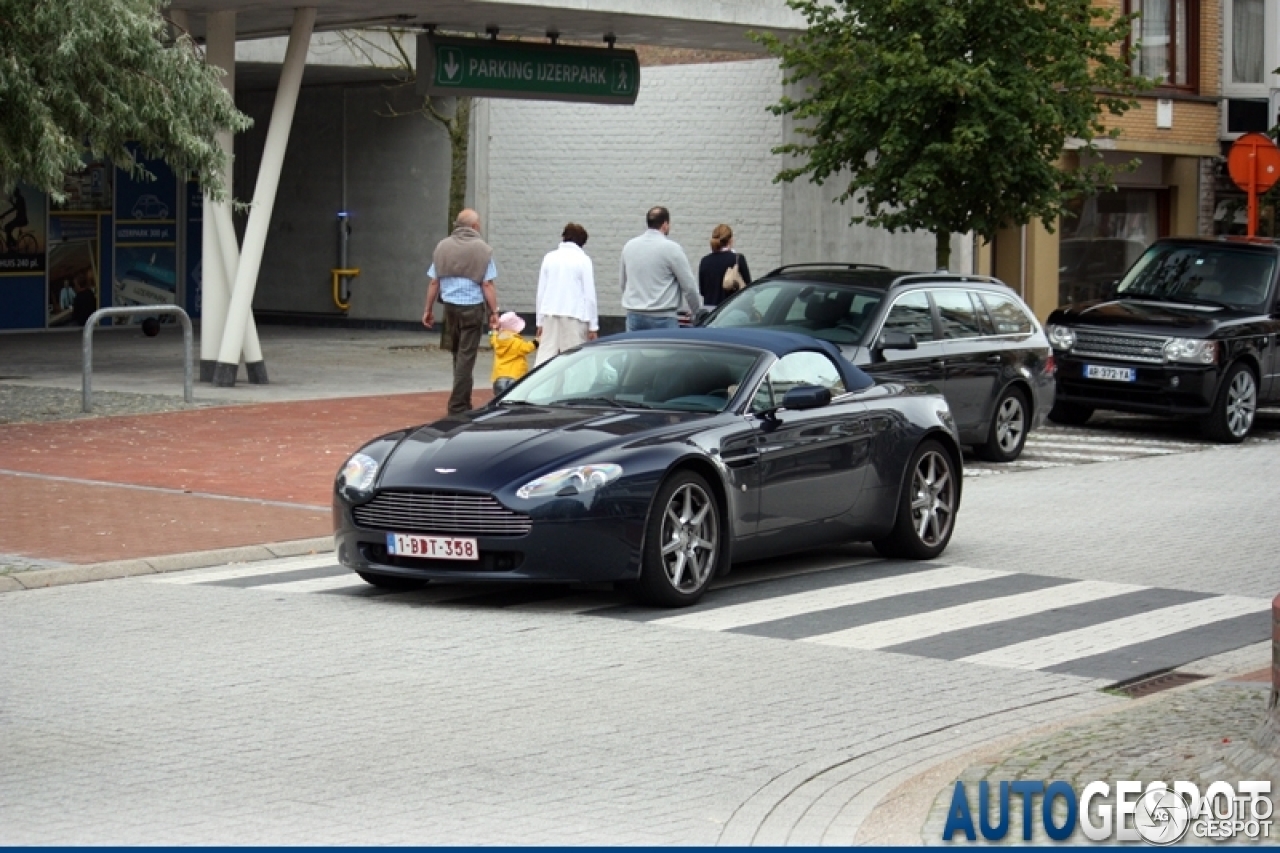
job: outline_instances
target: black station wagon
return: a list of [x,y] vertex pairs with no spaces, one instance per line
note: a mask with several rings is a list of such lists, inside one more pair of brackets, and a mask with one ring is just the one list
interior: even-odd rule
[[1242,441],[1251,430],[1258,404],[1280,402],[1280,353],[1276,352],[1280,330],[1277,281],[1280,276],[1280,246],[1263,240],[1168,238],[1153,243],[1116,285],[1112,298],[1065,305],[1052,312],[1046,327],[1058,362],[1056,402],[1049,417],[1056,422],[1081,425],[1098,409],[1150,414],[1198,417],[1205,436],[1227,444]]
[[850,360],[878,381],[908,380],[932,384],[946,397],[964,443],[972,446],[979,458],[1009,463],[1021,454],[1029,430],[1042,424],[1054,398],[1054,356],[1039,322],[1015,293],[997,279],[944,273],[906,273],[868,264],[800,264],[780,267],[728,299],[698,323],[712,327],[761,327],[802,333],[835,343]]

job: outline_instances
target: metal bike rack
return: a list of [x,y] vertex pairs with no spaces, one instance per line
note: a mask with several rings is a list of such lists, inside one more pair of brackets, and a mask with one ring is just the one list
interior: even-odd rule
[[184,309],[175,305],[154,305],[146,306],[107,307],[98,309],[88,318],[83,331],[82,346],[83,358],[82,397],[82,412],[92,412],[92,335],[100,318],[111,316],[126,316],[168,314],[177,314],[183,327],[184,349],[184,399],[187,404],[193,402],[193,333],[190,318]]

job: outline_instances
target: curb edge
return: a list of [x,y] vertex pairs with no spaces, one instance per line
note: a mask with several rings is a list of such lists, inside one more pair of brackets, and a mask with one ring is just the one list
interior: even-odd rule
[[232,547],[227,548],[116,561],[33,570],[0,576],[0,593],[47,588],[51,587],[208,567],[230,563],[247,563],[330,551],[334,548],[332,535],[308,539]]

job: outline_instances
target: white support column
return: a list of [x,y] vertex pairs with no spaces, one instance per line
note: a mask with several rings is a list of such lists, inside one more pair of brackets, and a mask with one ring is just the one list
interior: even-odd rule
[[[217,271],[218,279],[224,286],[222,296],[224,303],[229,303],[231,289],[239,267],[239,247],[236,241],[235,228],[232,216],[232,206],[228,201],[209,203],[205,210],[210,214],[213,230],[213,238],[216,249],[209,257],[217,266],[211,268]],[[250,314],[245,332],[242,354],[246,364],[263,361],[254,317]],[[214,355],[216,359],[220,339],[215,342]]]
[[[252,303],[269,224],[274,204],[316,14],[315,7],[301,7],[296,9],[258,175],[253,200],[227,314],[213,379],[215,386],[229,387],[234,385],[240,357],[251,315]],[[246,362],[249,381],[266,385],[267,379],[264,361]]]
[[[212,213],[213,203],[205,196],[202,229],[202,270],[200,342],[200,381],[213,381],[218,352],[224,328],[231,289],[231,279],[219,274],[224,272],[222,265],[210,262],[218,250],[214,219]],[[236,12],[217,12],[206,15],[206,62],[225,71],[222,81],[224,88],[234,97],[236,29]],[[233,136],[228,130],[217,134],[217,140],[227,154],[228,162],[223,176],[226,190],[229,196],[232,189]]]

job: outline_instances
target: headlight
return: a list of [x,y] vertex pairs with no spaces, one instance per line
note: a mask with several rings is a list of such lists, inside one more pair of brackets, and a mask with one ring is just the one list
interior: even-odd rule
[[562,494],[571,495],[593,490],[601,487],[619,478],[623,472],[621,466],[614,464],[594,464],[559,470],[543,476],[525,484],[516,491],[517,496],[524,499],[553,496]]
[[369,456],[362,453],[356,453],[346,462],[339,475],[338,488],[362,493],[370,491],[375,481],[379,467],[379,462]]
[[1058,325],[1048,325],[1048,336],[1051,344],[1055,349],[1068,350],[1072,349],[1076,341],[1075,333],[1071,328]]
[[1166,361],[1200,364],[1214,364],[1217,360],[1218,342],[1194,339],[1173,338],[1166,342],[1163,349],[1163,354]]

